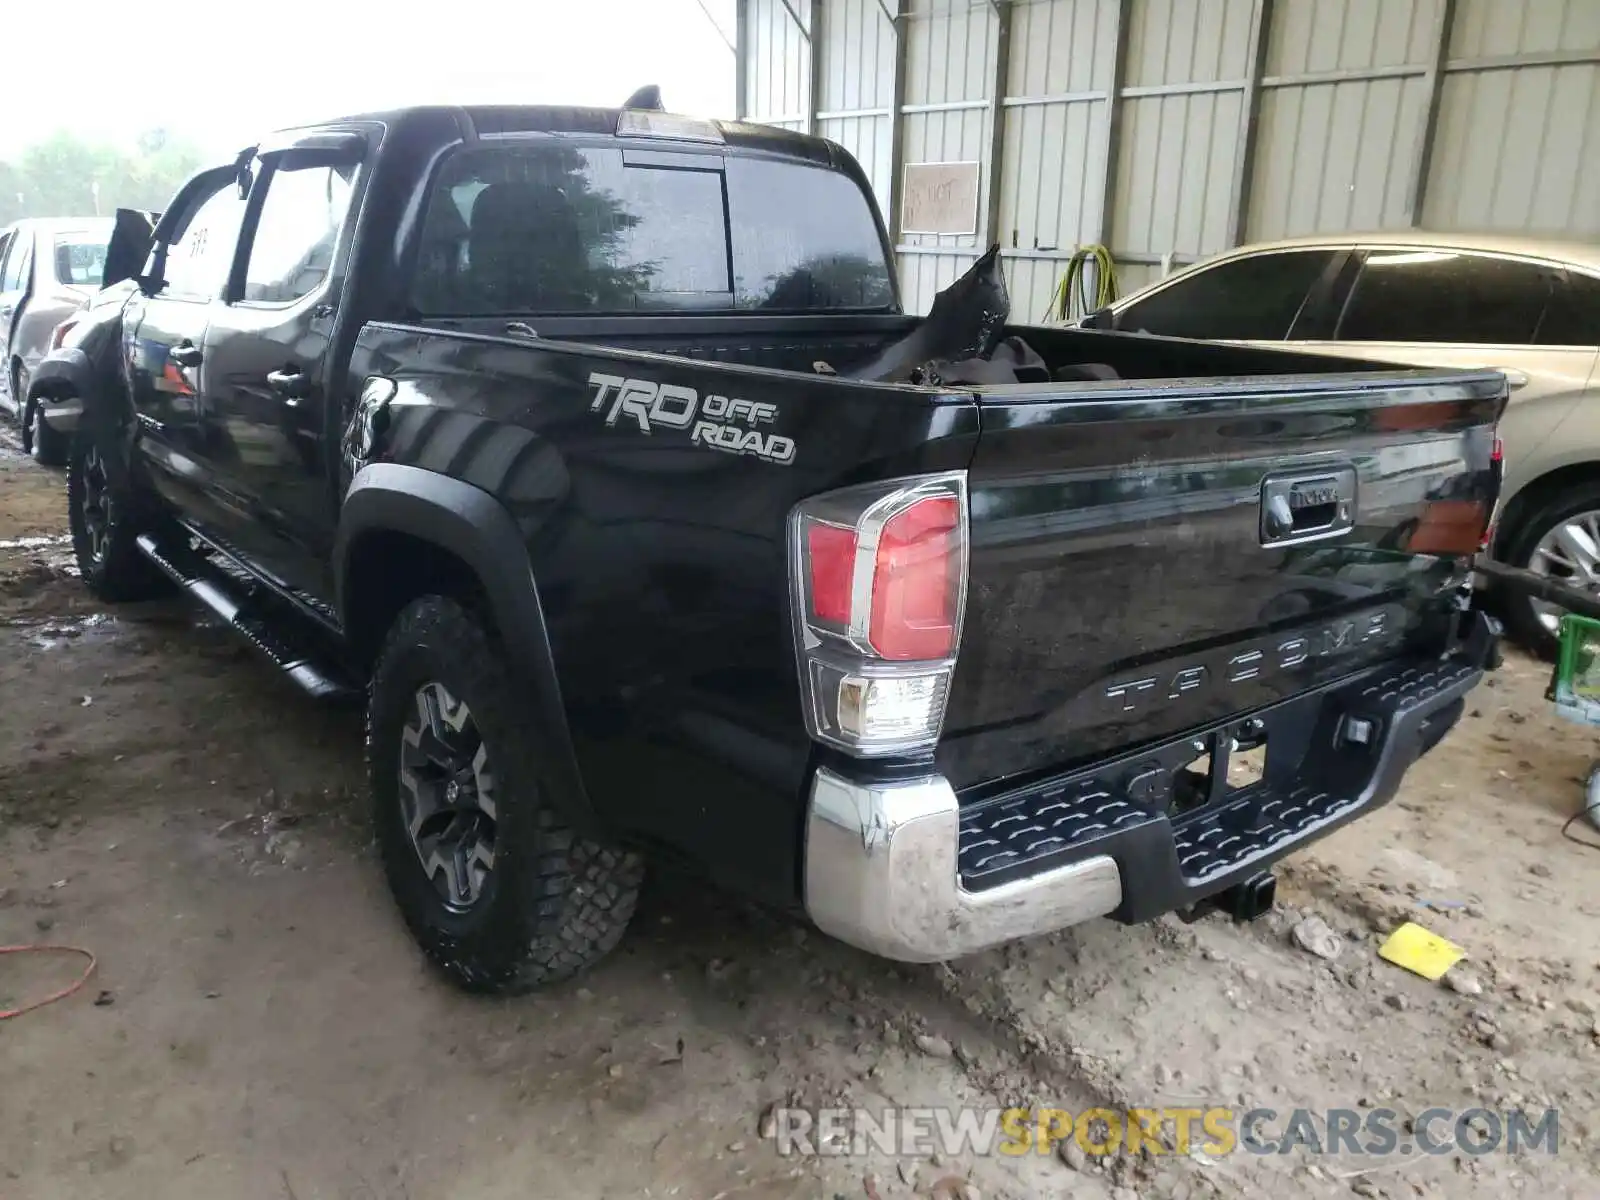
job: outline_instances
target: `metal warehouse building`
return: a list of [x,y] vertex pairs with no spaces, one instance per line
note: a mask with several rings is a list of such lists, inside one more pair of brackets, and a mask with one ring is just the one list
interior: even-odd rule
[[1600,237],[1600,0],[738,0],[738,104],[746,119],[821,133],[852,150],[873,182],[898,250],[907,306],[920,311],[990,243],[1000,241],[1018,317],[1039,319],[1074,248],[1095,242],[1111,248],[1124,292],[1176,266],[1244,242],[1305,233],[1384,228],[1489,229]]

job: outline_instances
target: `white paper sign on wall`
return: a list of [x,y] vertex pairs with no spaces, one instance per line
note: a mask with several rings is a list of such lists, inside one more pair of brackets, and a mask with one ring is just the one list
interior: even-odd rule
[[907,163],[904,168],[901,219],[902,232],[906,234],[976,235],[980,164],[976,162],[939,162],[935,163]]

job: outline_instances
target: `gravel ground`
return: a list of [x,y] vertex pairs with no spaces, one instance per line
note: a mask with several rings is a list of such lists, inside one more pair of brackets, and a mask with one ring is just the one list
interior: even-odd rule
[[[1387,809],[1290,860],[1283,871],[1279,911],[1249,926],[1170,919],[1130,930],[1104,922],[942,967],[894,967],[686,881],[655,879],[621,950],[585,979],[536,997],[491,1002],[463,997],[427,973],[384,894],[361,806],[358,716],[313,706],[233,640],[180,605],[105,611],[89,598],[67,564],[62,478],[22,460],[10,433],[0,434],[0,943],[61,942],[93,950],[100,967],[85,991],[0,1026],[0,1197],[408,1198],[981,1196],[1101,1198],[1594,1195],[1600,958],[1600,859],[1558,832],[1578,800],[1597,739],[1548,715],[1542,666],[1516,658],[1472,699],[1471,714]],[[773,1104],[1087,1107],[1394,1108],[1402,1121],[1432,1106],[1559,1108],[1560,1153],[1365,1157],[1342,1153],[1082,1155],[782,1157],[762,1135],[762,1114]],[[1422,981],[1377,958],[1380,936],[1404,918],[1422,922],[1468,949],[1464,990]],[[0,1009],[66,982],[72,963],[0,957]],[[1312,916],[1341,936],[1332,961],[1302,949],[1293,930]]]

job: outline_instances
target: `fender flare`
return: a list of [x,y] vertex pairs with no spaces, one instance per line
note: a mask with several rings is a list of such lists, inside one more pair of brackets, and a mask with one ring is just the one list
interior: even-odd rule
[[490,493],[460,480],[416,467],[376,462],[358,470],[343,501],[333,554],[337,608],[343,625],[350,627],[348,571],[353,551],[363,534],[380,531],[407,535],[437,546],[465,562],[483,588],[498,633],[516,671],[529,687],[540,719],[529,734],[536,740],[546,787],[562,816],[577,827],[595,832],[598,823],[582,781],[537,588],[523,535],[507,510]]

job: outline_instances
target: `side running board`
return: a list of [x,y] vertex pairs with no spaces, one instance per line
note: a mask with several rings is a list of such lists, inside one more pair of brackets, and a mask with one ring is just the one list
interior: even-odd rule
[[240,634],[310,696],[328,700],[350,700],[361,693],[338,669],[317,660],[328,656],[314,651],[312,635],[296,628],[296,618],[284,614],[274,621],[269,614],[273,604],[202,556],[190,550],[165,547],[149,534],[139,535],[137,545],[146,558]]

